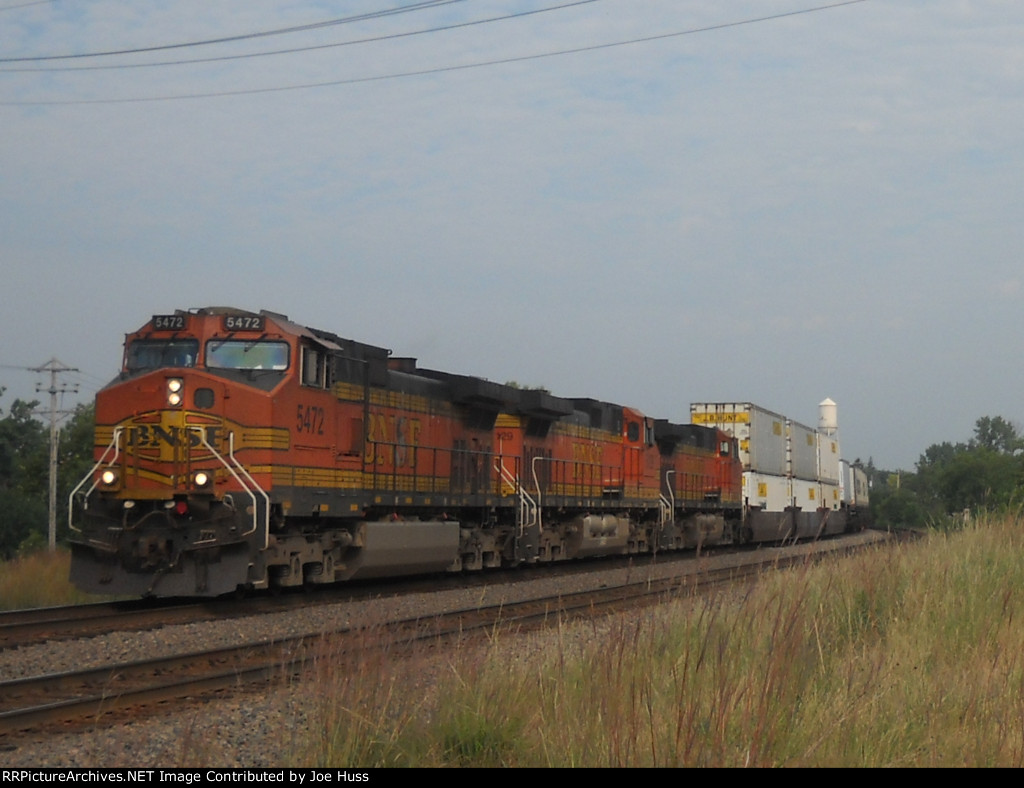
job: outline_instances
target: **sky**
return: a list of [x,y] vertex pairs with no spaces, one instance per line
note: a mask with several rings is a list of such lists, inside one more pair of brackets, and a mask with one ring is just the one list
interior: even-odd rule
[[49,375],[27,371],[55,359],[79,371],[58,378],[79,388],[61,407],[88,400],[119,371],[124,336],[157,314],[213,305],[282,312],[294,321],[417,358],[420,366],[629,405],[658,418],[687,423],[690,402],[750,402],[814,427],[824,398],[837,402],[842,456],[905,471],[934,443],[967,441],[983,415],[1024,425],[1022,174],[1024,170],[1024,6],[1019,0],[729,0],[434,0],[277,1],[0,0],[0,382],[4,415],[15,398],[48,400]]

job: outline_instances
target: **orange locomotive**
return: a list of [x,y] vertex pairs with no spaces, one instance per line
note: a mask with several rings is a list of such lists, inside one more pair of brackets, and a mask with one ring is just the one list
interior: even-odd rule
[[691,547],[735,540],[740,533],[742,470],[734,438],[715,428],[650,419],[635,409],[589,399],[567,399],[470,377],[417,368],[414,359],[390,358],[390,351],[292,323],[281,314],[208,308],[157,315],[126,339],[123,372],[96,396],[96,466],[71,494],[72,582],[93,593],[208,597],[250,588],[281,587],[447,570],[452,571]]

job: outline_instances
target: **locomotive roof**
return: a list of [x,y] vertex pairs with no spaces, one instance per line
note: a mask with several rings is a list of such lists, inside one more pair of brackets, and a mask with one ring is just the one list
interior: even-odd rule
[[[390,349],[344,338],[332,332],[298,324],[290,320],[287,315],[264,309],[257,312],[234,307],[218,306],[190,309],[187,313],[204,316],[243,315],[259,315],[272,320],[289,333],[308,338],[330,350],[339,351],[347,356],[358,359],[386,359],[393,353]],[[183,310],[177,310],[184,314]]]
[[[621,425],[621,406],[592,399],[559,397],[541,389],[523,389],[494,382],[483,378],[416,367],[415,359],[394,359],[393,370],[446,383],[455,401],[477,408],[490,409],[510,408],[520,413],[543,419],[557,419],[568,416],[577,410],[586,413],[594,424],[616,429]],[[231,307],[213,306],[188,310],[193,315],[259,315],[272,320],[284,330],[312,340],[330,350],[337,351],[351,358],[366,360],[388,360],[393,350],[341,337],[333,332],[297,324],[283,314],[264,309],[257,312]]]
[[504,384],[496,383],[482,378],[429,369],[416,369],[415,374],[447,383],[455,401],[475,407],[488,408],[508,408],[516,412],[542,419],[555,419],[573,414],[574,409],[573,404],[570,400],[554,396],[545,390],[537,389],[522,389]]
[[677,424],[664,419],[657,419],[654,423],[654,433],[656,442],[672,446],[680,443],[707,449],[714,449],[717,445],[717,433],[716,429],[694,424]]

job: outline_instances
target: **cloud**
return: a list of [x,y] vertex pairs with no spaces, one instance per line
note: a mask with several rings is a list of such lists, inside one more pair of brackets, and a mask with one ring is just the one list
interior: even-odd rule
[[[1024,421],[1016,396],[1024,375],[1002,362],[1017,355],[1019,225],[1016,175],[1024,166],[1024,104],[1019,96],[1024,4],[915,0],[854,6],[628,46],[487,67],[331,87],[181,101],[20,107],[0,103],[0,255],[5,273],[2,364],[39,364],[54,356],[105,379],[119,364],[121,338],[154,314],[213,303],[276,309],[301,322],[420,357],[425,366],[544,385],[558,393],[614,399],[668,418],[686,418],[689,400],[749,399],[813,424],[817,403],[828,396],[839,402],[845,453],[907,468],[931,442],[962,439],[942,427],[991,414]],[[596,3],[502,23],[289,55],[182,66],[90,72],[0,73],[0,102],[88,100],[216,93],[363,78],[575,48],[720,24],[801,8],[789,0],[719,4],[642,0],[628,4]],[[2,13],[0,50],[8,56],[91,51],[190,41],[313,22],[339,14],[332,5],[254,0],[237,9],[196,2],[129,5],[100,0],[87,4],[44,4]],[[238,54],[285,46],[322,44],[541,7],[540,1],[460,4],[291,36],[194,49],[194,55]],[[34,379],[10,372],[3,384],[31,395]],[[132,61],[193,55],[185,50],[133,57]],[[349,3],[346,12],[381,10],[381,3]],[[921,394],[943,390],[940,405]]]

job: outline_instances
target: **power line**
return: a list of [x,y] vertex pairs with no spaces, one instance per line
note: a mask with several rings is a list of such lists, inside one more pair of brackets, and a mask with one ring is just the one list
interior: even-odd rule
[[110,377],[104,378],[100,378],[84,372],[78,371],[74,377],[79,378],[77,385],[83,387],[92,391],[96,391],[108,384],[110,381]]
[[15,10],[31,6],[49,4],[57,1],[55,0],[28,0],[30,1],[6,6],[0,6],[0,12]]
[[[145,68],[200,64],[315,51],[368,43],[374,43],[432,33],[443,32],[502,21],[505,21],[590,4],[601,0],[575,0],[564,4],[518,12],[471,21],[419,29],[419,30],[388,34],[333,43],[241,54],[141,63],[124,63],[83,66],[62,66],[38,68],[0,68],[0,73],[76,72]],[[6,62],[3,58],[0,63]]]
[[307,31],[354,22],[380,18],[467,1],[465,0],[425,0],[411,5],[301,25],[203,40],[145,47],[82,53],[77,53],[0,58],[0,63],[31,62],[78,59],[136,54],[226,43]]
[[30,370],[40,373],[50,372],[50,385],[45,390],[41,384],[37,384],[36,392],[45,391],[50,395],[49,419],[50,431],[49,482],[49,519],[48,530],[49,548],[52,553],[56,548],[56,513],[57,465],[59,434],[57,427],[57,417],[61,412],[57,407],[57,396],[67,393],[78,393],[77,383],[71,388],[64,384],[58,384],[58,376],[65,373],[80,371],[75,368],[68,367],[54,357],[48,363]]
[[870,0],[843,0],[835,3],[753,18],[690,29],[606,43],[464,64],[431,68],[365,77],[359,77],[293,85],[201,93],[113,99],[80,99],[45,101],[0,101],[0,106],[48,106],[143,103],[162,101],[175,101],[263,94],[340,86],[460,71],[602,50],[645,43],[771,21],[863,3]]
[[[105,378],[101,378],[76,368],[68,368],[67,372],[70,377],[79,379],[73,384],[79,387],[95,391],[106,385],[110,381],[110,377]],[[22,364],[6,364],[0,363],[0,369],[13,370],[32,372],[40,372],[40,367],[33,367]],[[4,386],[0,385],[0,390],[4,389]]]

